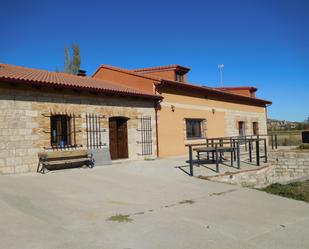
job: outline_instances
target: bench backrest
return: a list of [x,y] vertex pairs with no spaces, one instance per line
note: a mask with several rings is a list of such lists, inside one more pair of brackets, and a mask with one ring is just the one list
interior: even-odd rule
[[83,158],[88,156],[88,152],[85,150],[73,150],[71,151],[58,151],[42,152],[38,153],[38,156],[40,160],[49,161],[59,160],[77,158]]

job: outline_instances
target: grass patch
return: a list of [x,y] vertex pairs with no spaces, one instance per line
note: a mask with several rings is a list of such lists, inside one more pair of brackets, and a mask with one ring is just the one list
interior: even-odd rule
[[297,148],[297,149],[304,150],[309,150],[309,144],[307,143],[304,143],[300,144]]
[[112,216],[108,218],[107,217],[107,221],[122,222],[126,222],[126,223],[134,221],[132,220],[134,219],[130,218],[130,215],[124,215],[118,214],[113,216]]
[[302,201],[309,202],[309,180],[302,182],[298,182],[287,184],[282,184],[276,183],[260,190],[273,194],[278,195],[289,198]]
[[184,201],[180,201],[179,204],[193,204],[196,202],[193,200],[182,200]]

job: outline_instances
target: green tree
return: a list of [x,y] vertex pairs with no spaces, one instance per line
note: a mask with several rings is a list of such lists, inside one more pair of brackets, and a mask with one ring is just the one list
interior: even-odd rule
[[74,44],[73,43],[72,48],[73,56],[71,60],[70,67],[70,69],[73,74],[77,74],[80,68],[80,50],[78,45]]
[[72,57],[67,47],[65,45],[64,50],[64,65],[63,72],[73,74],[77,74],[80,68],[80,62],[81,64],[80,55],[80,49],[78,45],[76,44],[72,44],[71,48],[72,50]]

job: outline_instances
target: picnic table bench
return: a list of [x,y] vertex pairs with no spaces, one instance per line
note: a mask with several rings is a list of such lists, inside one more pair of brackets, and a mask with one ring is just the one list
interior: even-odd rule
[[43,173],[44,175],[46,168],[47,170],[56,169],[60,167],[58,166],[71,167],[75,165],[85,165],[89,167],[94,167],[94,160],[92,154],[93,153],[88,153],[87,150],[75,150],[71,151],[54,151],[44,152],[38,153],[39,161],[37,172]]
[[[226,152],[230,152],[231,154],[231,167],[233,167],[233,162],[234,160],[233,155],[236,150],[236,148],[234,147],[220,147],[214,146],[216,147],[204,147],[194,148],[193,151],[195,151],[197,154],[198,166],[200,163],[200,154],[203,153],[207,153],[207,158],[209,158],[208,154],[211,153],[212,153],[212,161],[216,163],[216,172],[219,172],[219,162],[222,162],[222,153]],[[239,159],[237,162],[239,168]]]

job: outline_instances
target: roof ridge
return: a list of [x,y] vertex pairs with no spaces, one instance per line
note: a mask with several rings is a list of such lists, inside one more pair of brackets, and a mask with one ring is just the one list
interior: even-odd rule
[[168,64],[170,65],[156,66],[143,68],[131,69],[130,71],[136,72],[151,71],[160,70],[164,69],[177,68],[177,67],[182,68],[188,70],[190,70],[190,67],[180,66],[182,65],[176,64]]
[[23,66],[10,64],[2,63],[0,63],[0,66],[6,66],[19,68],[24,69],[32,70],[36,71],[40,71],[48,73],[62,74],[70,76],[79,76],[77,75],[76,75],[64,72],[55,72],[47,70],[48,69],[35,68]]
[[129,74],[134,75],[140,77],[146,78],[158,81],[160,81],[162,78],[155,76],[151,75],[147,75],[132,71],[132,70],[122,68],[110,65],[105,64],[101,64],[92,75],[92,77],[103,67],[114,70]]
[[250,86],[229,86],[225,87],[213,87],[213,88],[221,90],[219,89],[232,89],[230,90],[237,89],[257,89],[256,87]]

